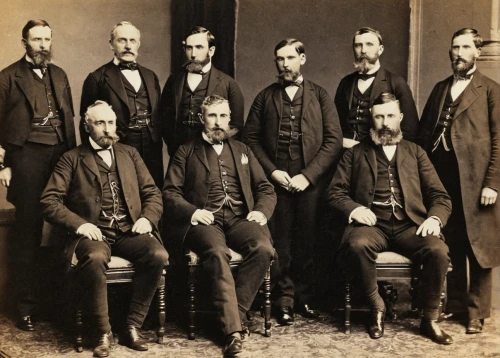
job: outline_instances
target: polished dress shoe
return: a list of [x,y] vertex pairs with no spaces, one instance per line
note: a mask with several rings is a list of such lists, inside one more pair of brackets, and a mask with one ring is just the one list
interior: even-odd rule
[[242,322],[241,325],[242,325],[242,329],[240,333],[241,337],[241,341],[244,342],[247,340],[250,334],[250,330],[248,326],[245,322]]
[[28,315],[21,318],[16,322],[16,327],[22,330],[27,331],[34,331],[35,329],[33,324],[31,320],[31,316]]
[[482,333],[482,331],[484,323],[484,319],[470,319],[468,323],[466,333],[469,334],[475,334]]
[[283,307],[279,307],[276,311],[276,320],[279,325],[284,326],[292,325],[294,321],[294,316],[293,309],[289,306],[281,306]]
[[148,347],[145,340],[140,336],[135,326],[131,325],[127,325],[127,326],[121,337],[121,343],[126,346],[132,349],[139,351],[147,351]]
[[227,336],[224,351],[224,358],[229,357],[234,357],[241,353],[243,348],[243,343],[240,335],[239,334],[235,335],[232,334]]
[[111,347],[111,346],[114,342],[113,334],[110,330],[109,332],[105,333],[99,335],[98,343],[94,349],[93,354],[94,357],[108,357],[110,353]]
[[370,315],[369,334],[370,338],[374,339],[378,339],[384,336],[384,327],[385,311],[381,310],[377,310],[375,309],[371,311]]
[[302,316],[306,318],[318,318],[320,315],[319,311],[311,308],[308,304],[302,304],[298,306],[296,304],[295,308],[295,312],[299,313]]
[[445,332],[438,324],[437,320],[433,320],[422,318],[420,328],[420,333],[425,336],[429,338],[436,343],[444,345],[449,345],[453,343],[452,337]]

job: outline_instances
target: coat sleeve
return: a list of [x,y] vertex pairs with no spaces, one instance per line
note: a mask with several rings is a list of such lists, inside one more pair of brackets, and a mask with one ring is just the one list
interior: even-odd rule
[[346,87],[345,89],[346,83],[346,78],[343,78],[340,82],[336,92],[335,98],[334,100],[336,107],[343,136],[347,138],[352,138],[353,136],[352,130],[349,125],[348,120],[349,110],[349,106],[348,102],[345,97]]
[[408,84],[399,76],[395,78],[394,94],[399,101],[400,105],[401,112],[403,113],[403,119],[401,124],[401,128],[403,133],[403,138],[409,141],[414,142],[417,140],[419,123],[419,119],[417,110],[413,96]]
[[7,139],[4,135],[6,131],[5,127],[6,125],[6,121],[7,107],[9,95],[9,89],[11,85],[10,80],[10,76],[8,75],[6,70],[0,71],[0,144],[5,148]]
[[231,78],[229,82],[228,93],[228,99],[230,107],[231,113],[231,126],[238,129],[238,133],[234,137],[234,139],[239,140],[241,139],[242,132],[244,125],[244,98],[239,86],[235,80]]
[[487,88],[488,111],[490,132],[491,136],[491,154],[488,167],[483,182],[483,187],[489,187],[500,191],[500,85],[492,81],[491,83]]
[[85,114],[89,106],[95,103],[95,101],[99,99],[99,82],[94,73],[90,73],[85,80],[82,89],[82,93],[80,107],[80,122],[79,127],[81,142],[87,144],[89,136],[84,126],[85,120]]
[[161,103],[160,101],[162,120],[162,135],[167,147],[170,156],[173,156],[172,147],[174,143],[175,127],[176,116],[175,89],[175,75],[170,75],[165,85],[161,94]]
[[418,133],[418,137],[416,143],[419,145],[429,154],[432,149],[430,146],[431,137],[432,137],[436,123],[437,117],[437,113],[433,113],[434,102],[438,100],[439,89],[437,84],[433,89],[427,101],[422,114],[419,124]]
[[268,180],[261,166],[251,150],[247,146],[247,154],[249,161],[249,166],[251,174],[252,190],[255,202],[254,211],[259,211],[263,213],[269,221],[273,213],[277,202],[277,197],[273,185]]

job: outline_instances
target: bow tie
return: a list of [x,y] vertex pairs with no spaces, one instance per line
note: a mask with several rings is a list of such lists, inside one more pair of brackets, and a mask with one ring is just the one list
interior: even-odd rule
[[207,72],[205,72],[202,70],[198,71],[190,71],[192,72],[188,71],[188,73],[203,75],[201,76],[203,76],[207,74]]
[[128,70],[133,71],[138,70],[138,66],[137,63],[133,62],[126,63],[122,62],[120,62],[118,66],[120,70]]
[[454,74],[454,79],[457,81],[462,81],[471,80],[472,76],[473,76],[474,72],[473,73],[467,74],[464,76],[462,76],[458,74]]
[[94,150],[97,152],[109,151],[111,154],[111,147],[107,148],[100,148]]
[[34,69],[38,69],[42,70],[43,73],[47,68],[46,66],[34,64],[35,63],[28,62],[28,66],[33,70]]
[[292,81],[294,82],[287,81],[283,81],[282,83],[282,87],[285,88],[291,86],[295,86],[300,88],[302,84],[302,82],[300,81]]
[[364,81],[368,80],[370,78],[375,77],[378,71],[376,72],[375,72],[371,74],[358,74],[358,78],[363,80]]

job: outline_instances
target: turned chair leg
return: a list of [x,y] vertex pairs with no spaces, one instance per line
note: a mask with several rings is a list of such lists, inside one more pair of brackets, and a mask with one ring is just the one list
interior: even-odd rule
[[345,334],[351,334],[351,324],[350,320],[351,312],[351,306],[350,283],[346,281],[345,288],[345,305],[344,309],[345,319],[344,326]]
[[415,267],[412,267],[410,288],[411,306],[411,311],[414,312],[418,312],[419,308],[418,295],[419,297],[419,276],[420,272],[419,267],[413,266]]
[[76,322],[75,343],[75,348],[78,353],[79,353],[83,352],[83,336],[82,338],[83,333],[83,329],[82,312],[80,307],[78,307],[76,311]]
[[159,326],[156,332],[157,338],[157,343],[162,345],[163,341],[165,332],[166,309],[165,298],[165,276],[162,276],[158,287],[156,297],[158,308],[158,312]]
[[196,323],[195,319],[196,311],[195,283],[196,283],[196,265],[190,265],[188,269],[188,339],[193,340],[195,339]]
[[265,336],[270,338],[271,334],[271,303],[270,299],[271,291],[270,268],[269,268],[265,275],[263,283],[264,303],[264,320]]

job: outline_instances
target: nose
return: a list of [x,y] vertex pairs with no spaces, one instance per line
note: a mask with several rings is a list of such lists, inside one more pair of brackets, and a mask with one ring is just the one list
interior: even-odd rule
[[48,47],[48,41],[43,39],[42,40],[40,44],[40,49],[44,49]]
[[195,49],[192,50],[192,56],[191,54],[192,59],[195,59],[197,55],[197,52],[199,52]]
[[458,47],[457,53],[458,57],[462,57],[463,52],[463,48],[462,47]]

